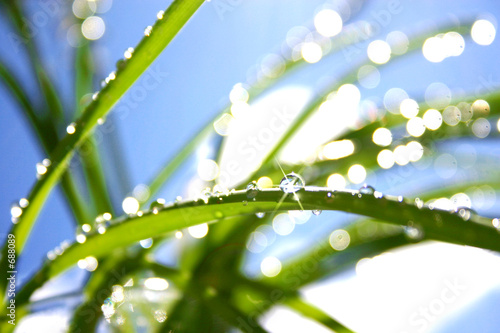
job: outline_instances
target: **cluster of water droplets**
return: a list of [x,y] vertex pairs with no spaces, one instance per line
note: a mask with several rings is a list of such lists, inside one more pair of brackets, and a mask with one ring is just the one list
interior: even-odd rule
[[111,224],[112,215],[107,212],[96,217],[93,225],[86,223],[78,227],[76,231],[76,241],[82,244],[86,242],[88,236],[96,233],[100,234],[104,234],[107,230]]
[[47,253],[47,258],[50,260],[54,260],[59,256],[63,254],[64,252],[71,244],[68,240],[64,240],[66,241],[61,242],[60,245],[55,248]]
[[19,219],[23,213],[25,208],[27,208],[29,204],[29,201],[25,198],[21,198],[18,202],[14,203],[11,207],[10,214],[11,212],[11,222],[15,224],[17,224],[19,220]]
[[36,166],[36,175],[37,179],[41,179],[47,172],[49,167],[51,166],[51,162],[50,159],[44,159],[41,163],[37,163]]

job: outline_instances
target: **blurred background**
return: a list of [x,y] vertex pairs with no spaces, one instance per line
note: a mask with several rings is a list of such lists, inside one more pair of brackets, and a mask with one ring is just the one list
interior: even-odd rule
[[[329,150],[323,145],[348,129],[380,116],[378,106],[391,113],[401,112],[409,121],[405,128],[393,133],[380,132],[372,140],[389,151],[383,156],[378,155],[378,168],[352,167],[347,174],[332,170],[327,182],[310,185],[357,189],[365,183],[384,193],[413,198],[451,184],[472,183],[497,175],[500,156],[498,116],[471,123],[472,135],[428,144],[398,147],[397,138],[444,126],[453,126],[460,122],[452,108],[439,119],[431,113],[415,120],[413,98],[440,110],[459,98],[488,95],[500,91],[499,40],[495,37],[500,7],[495,1],[381,1],[341,0],[315,1],[213,0],[204,4],[144,75],[117,104],[104,125],[97,128],[96,135],[114,208],[121,213],[124,197],[139,196],[160,168],[229,103],[233,103],[230,129],[225,118],[214,122],[215,131],[226,138],[220,165],[211,165],[220,136],[210,136],[157,195],[171,202],[179,195],[185,198],[195,197],[214,176],[219,174],[221,186],[231,189],[248,176],[307,102],[335,82],[341,82],[346,73],[355,72],[333,107],[335,112],[321,109],[301,128],[278,158],[284,166],[313,162],[321,146],[321,160],[350,149],[339,145]],[[363,260],[340,275],[308,285],[300,291],[306,299],[358,332],[498,332],[500,328],[500,261],[498,254],[469,247],[426,241]],[[134,47],[144,35],[145,28],[155,22],[158,11],[167,8],[171,1],[87,0],[64,1],[39,0],[24,2],[31,31],[39,46],[40,56],[62,97],[68,125],[74,110],[74,52],[81,42],[80,35],[93,42],[92,51],[95,57],[96,91],[129,47]],[[27,195],[36,178],[36,165],[45,158],[28,123],[3,85],[0,89],[2,106],[0,126],[1,234],[9,233],[12,203]],[[326,238],[331,231],[346,226],[356,218],[348,213],[324,212],[320,215],[303,214],[286,230],[270,230],[265,247],[249,243],[243,271],[250,277],[263,275],[262,259],[270,257],[284,261]],[[75,233],[70,212],[59,190],[53,191],[40,216],[18,268],[20,284],[40,267],[48,252],[66,239],[74,241]],[[41,98],[22,43],[13,32],[5,11],[0,21],[3,44],[0,56],[20,77],[28,95],[34,100]],[[436,207],[468,206],[481,215],[493,218],[500,216],[498,187],[486,183],[437,202]],[[262,317],[262,325],[271,332],[328,331],[321,326],[277,305]],[[63,331],[70,314],[67,308],[44,308],[41,315],[32,315],[18,326],[18,332],[43,331],[43,327]],[[246,89],[264,77],[276,77],[287,58],[305,60],[303,64],[259,98],[246,105]],[[37,294],[38,299],[79,289],[86,278],[86,272],[75,268]],[[425,33],[474,21],[478,24],[471,34],[452,34],[425,41],[414,53],[407,50],[412,40]],[[186,232],[183,238],[170,241],[158,254],[162,261],[175,266],[182,242],[193,236]],[[238,172],[230,172],[234,160],[239,164]],[[407,100],[407,116],[400,102]],[[327,37],[339,35],[340,43]],[[287,171],[313,172],[307,168]],[[78,160],[72,166],[78,175]]]

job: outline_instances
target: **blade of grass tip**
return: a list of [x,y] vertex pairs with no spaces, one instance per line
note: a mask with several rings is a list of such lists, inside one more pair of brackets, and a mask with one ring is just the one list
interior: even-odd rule
[[[292,123],[283,136],[279,140],[263,161],[262,165],[264,166],[269,164],[273,159],[284,147],[301,126],[312,116],[317,109],[326,99],[330,93],[334,91],[343,84],[356,81],[358,68],[364,65],[370,65],[379,67],[394,63],[394,59],[402,58],[413,52],[419,50],[426,39],[435,35],[441,31],[447,31],[451,29],[459,33],[465,34],[469,33],[471,24],[463,24],[459,26],[454,25],[434,30],[433,32],[418,36],[414,38],[410,38],[410,42],[406,53],[402,55],[392,57],[390,61],[385,64],[375,64],[368,60],[360,64],[346,74],[343,79],[327,88],[309,103],[304,110],[298,117],[294,119]],[[254,179],[260,174],[258,169],[249,179]]]
[[[4,64],[0,59],[0,76],[9,88],[12,94],[18,102],[21,109],[28,120],[31,126],[37,134],[38,140],[42,149],[48,154],[54,148],[57,143],[57,134],[51,123],[45,123],[39,119],[32,104],[21,85],[19,80],[15,76]],[[70,173],[66,171],[61,178],[61,184],[67,200],[77,223],[81,224],[89,220],[89,216],[86,210],[86,205],[78,190]]]
[[[115,104],[156,58],[175,36],[203,2],[203,0],[175,0],[154,26],[153,31],[149,37],[145,37],[139,44],[133,53],[129,51],[130,57],[119,68],[116,75],[116,79],[111,82],[100,92],[98,97],[88,106],[83,114],[75,124],[75,132],[64,137],[55,149],[51,157],[52,164],[45,175],[34,185],[28,198],[30,205],[25,208],[19,219],[19,223],[13,226],[11,233],[16,235],[17,256],[21,253],[35,221],[50,192],[66,169],[75,149],[81,145],[91,132],[100,118],[104,117]],[[6,268],[6,256],[2,256],[0,267]],[[4,251],[8,250],[5,244]]]
[[[74,243],[59,256],[46,264],[25,286],[29,286],[26,292],[22,290],[17,294],[16,305],[28,301],[30,293],[47,280],[63,272],[82,258],[90,256],[101,259],[114,250],[142,240],[206,222],[217,221],[234,216],[254,214],[258,212],[273,212],[283,193],[278,189],[262,189],[253,201],[248,201],[245,206],[242,202],[247,200],[246,191],[236,191],[224,197],[211,197],[206,204],[198,201],[187,201],[169,204],[159,211],[146,212],[140,217],[130,217],[113,221],[106,233],[89,235],[84,243]],[[307,210],[337,210],[365,216],[396,225],[407,226],[411,223],[421,229],[426,238],[458,244],[464,244],[500,252],[500,235],[490,219],[473,214],[465,215],[424,207],[419,208],[413,201],[406,201],[399,197],[388,196],[378,197],[371,195],[361,195],[356,191],[346,190],[333,192],[324,188],[311,188],[305,187],[298,192],[303,207]],[[293,196],[289,195],[282,204],[282,211],[297,210],[301,208]]]

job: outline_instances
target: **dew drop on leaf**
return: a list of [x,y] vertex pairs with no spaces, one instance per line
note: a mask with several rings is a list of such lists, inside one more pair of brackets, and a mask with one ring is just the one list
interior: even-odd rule
[[321,214],[322,212],[322,210],[312,210],[312,213],[317,216]]
[[260,189],[259,188],[256,181],[253,181],[247,185],[246,190],[246,195],[248,199],[253,199],[257,196]]
[[150,211],[154,214],[158,214],[159,211],[164,208],[165,202],[166,201],[162,198],[158,198],[158,199],[152,202],[150,206]]
[[258,218],[263,218],[265,215],[265,213],[263,212],[257,212],[256,215]]
[[298,191],[302,188],[303,188],[305,184],[304,181],[301,176],[292,172],[284,177],[281,181],[279,186],[282,191],[286,193],[294,193]]
[[366,185],[362,186],[359,190],[359,193],[365,195],[372,195],[376,192],[375,191],[374,187],[364,184]]

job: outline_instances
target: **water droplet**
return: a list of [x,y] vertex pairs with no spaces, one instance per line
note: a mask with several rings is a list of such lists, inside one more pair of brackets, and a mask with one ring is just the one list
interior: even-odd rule
[[294,193],[298,191],[302,188],[303,188],[305,184],[304,181],[301,176],[292,172],[284,177],[281,181],[279,186],[282,191],[286,193]]
[[224,215],[221,211],[215,211],[214,214],[215,218],[217,219],[221,219],[225,216]]
[[118,60],[116,63],[116,67],[117,69],[121,69],[125,66],[126,62],[122,59]]
[[158,199],[152,202],[150,206],[150,211],[154,214],[158,214],[159,211],[164,208],[165,202],[166,201],[162,198],[158,198]]
[[496,218],[492,220],[492,223],[493,227],[498,228],[496,229],[500,229],[500,219]]
[[243,206],[247,206],[248,204],[248,203],[246,200],[242,201],[243,205]]
[[106,119],[104,118],[100,118],[97,120],[97,124],[99,125],[103,125],[105,123]]
[[81,243],[85,243],[86,240],[92,229],[91,225],[89,224],[83,224],[82,226],[77,228],[76,239],[77,242],[83,244]]
[[372,186],[364,184],[359,190],[360,195],[361,194],[368,195],[373,195],[375,191],[375,190]]
[[322,210],[312,210],[312,213],[317,216],[321,214],[322,212]]
[[397,201],[401,203],[401,202],[405,201],[404,200],[403,196],[398,196],[397,199]]
[[16,204],[13,204],[11,208],[11,216],[14,218],[18,218],[22,215],[23,211],[21,207]]
[[424,201],[419,198],[415,198],[415,206],[416,204],[417,208],[422,209],[424,205]]
[[246,195],[248,199],[254,199],[258,194],[260,190],[260,189],[258,186],[256,181],[253,181],[247,185],[246,190]]
[[51,252],[50,250],[47,254],[47,258],[50,260],[52,260],[56,259],[57,255],[52,249]]
[[127,59],[131,59],[133,55],[134,51],[134,48],[130,47],[124,52],[124,57]]
[[97,216],[94,222],[94,227],[96,231],[100,234],[104,234],[106,232],[110,225],[109,219],[105,219],[104,214],[102,215]]
[[154,317],[159,323],[163,323],[167,318],[167,315],[165,311],[160,309],[154,312]]
[[465,221],[471,220],[470,219],[474,213],[474,212],[472,209],[468,208],[459,208],[457,212],[460,217],[463,217],[461,218]]
[[374,195],[375,198],[380,199],[384,197],[383,193],[378,191],[374,191],[373,195]]
[[92,96],[93,101],[94,100],[98,100],[97,99],[99,95],[99,92],[95,92]]
[[38,180],[39,178],[40,180],[41,176],[42,176],[46,174],[48,169],[47,168],[44,164],[40,163],[37,163],[36,166],[37,175],[36,175]]
[[256,215],[258,218],[263,218],[265,215],[265,213],[263,212],[257,212]]
[[175,237],[178,239],[180,239],[184,236],[183,235],[182,231],[178,231],[175,233]]
[[66,132],[70,135],[75,133],[76,131],[76,123],[73,122],[69,124],[66,128]]
[[327,195],[328,198],[331,198],[332,197],[332,193],[330,192],[328,192]]
[[208,203],[209,199],[212,195],[210,188],[207,187],[202,191],[200,195],[200,199],[202,199],[205,203],[206,204]]
[[153,28],[151,27],[153,26],[148,26],[144,31],[144,35],[147,37],[149,37],[151,34]]
[[162,20],[164,16],[164,12],[165,11],[161,10],[156,14],[158,15],[156,15],[158,20]]
[[409,221],[408,225],[404,227],[404,231],[405,235],[409,240],[414,241],[418,241],[422,240],[424,236],[424,232],[421,226],[417,224],[414,224],[413,221]]
[[144,248],[151,248],[153,244],[153,239],[151,238],[146,239],[142,240],[139,242],[141,247]]

